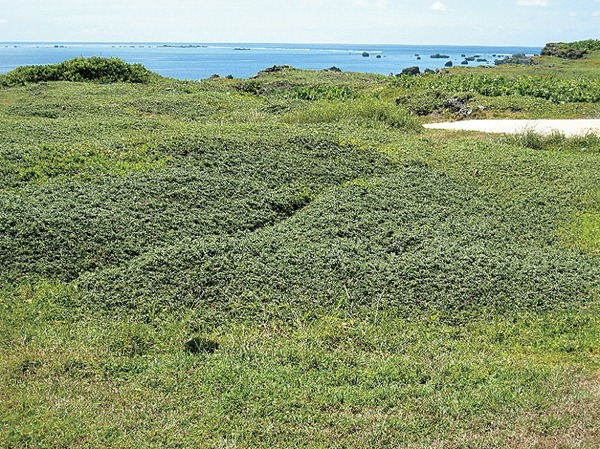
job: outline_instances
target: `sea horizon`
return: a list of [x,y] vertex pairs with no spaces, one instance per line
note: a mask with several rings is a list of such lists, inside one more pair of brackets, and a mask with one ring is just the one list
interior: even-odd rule
[[[0,42],[0,74],[9,72],[18,66],[52,64],[82,56],[118,57],[129,63],[141,63],[149,69],[166,77],[189,80],[197,80],[216,75],[247,78],[268,67],[275,65],[288,65],[302,69],[323,70],[334,66],[343,71],[382,74],[386,75],[399,73],[403,68],[417,66],[422,70],[428,69],[435,70],[443,68],[449,60],[455,65],[464,64],[466,58],[477,57],[480,61],[467,61],[469,66],[494,65],[494,60],[517,53],[530,55],[539,54],[542,47],[519,46],[453,45],[385,44],[307,43],[237,42],[145,42],[139,41],[119,42],[31,41]],[[431,58],[435,53],[448,58]]]

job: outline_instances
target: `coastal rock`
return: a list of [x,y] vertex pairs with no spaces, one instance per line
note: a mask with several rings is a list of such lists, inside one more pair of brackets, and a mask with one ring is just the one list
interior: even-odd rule
[[497,59],[494,61],[495,65],[511,64],[520,65],[530,65],[534,64],[533,58],[525,56],[527,55],[520,53],[518,54],[514,54],[512,57],[506,56],[502,59]]
[[462,117],[466,117],[471,115],[474,111],[468,106],[468,102],[471,98],[467,96],[462,98],[456,97],[445,100],[443,104],[444,109],[448,110]]
[[270,67],[258,72],[258,74],[254,77],[258,77],[266,74],[284,72],[282,71],[289,70],[293,70],[295,69],[291,66],[287,65],[283,65],[279,66],[277,65],[273,65],[275,66]]
[[450,57],[449,55],[439,54],[441,53],[437,53],[429,56],[431,57],[429,58],[438,59],[449,59]]
[[453,62],[451,61],[449,61],[445,63],[445,67],[453,67]]
[[339,68],[335,66],[333,66],[328,68],[323,70],[323,71],[328,72],[335,72],[339,73],[343,71]]
[[401,74],[402,75],[406,75],[413,76],[418,75],[422,72],[420,72],[420,68],[417,66],[412,66],[414,67],[409,67],[402,69]]
[[369,53],[365,51],[365,52],[362,53],[362,56],[365,57],[369,57],[370,55]]

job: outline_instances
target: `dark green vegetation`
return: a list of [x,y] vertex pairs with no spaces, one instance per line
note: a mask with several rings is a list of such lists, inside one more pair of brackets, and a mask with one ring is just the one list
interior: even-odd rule
[[0,448],[165,447],[434,447],[595,448],[600,443],[599,422],[600,139],[591,135],[576,139],[532,134],[502,138],[421,130],[418,121],[455,117],[468,111],[474,117],[600,117],[600,106],[595,95],[598,58],[593,53],[581,63],[543,57],[535,67],[455,70],[450,74],[396,77],[272,68],[249,80],[212,79],[197,83],[149,77],[145,83],[25,82],[0,89]]
[[104,83],[119,82],[146,83],[157,76],[140,64],[128,64],[117,58],[102,58],[98,57],[86,58],[81,57],[53,65],[19,67],[0,78],[0,84],[5,86],[20,85],[27,83],[35,83],[55,81],[72,81],[76,82],[93,81]]
[[567,43],[562,42],[560,43],[550,43],[545,46],[541,53],[544,56],[552,56],[569,59],[580,59],[585,57],[591,51],[600,51],[600,40],[588,39],[589,40]]

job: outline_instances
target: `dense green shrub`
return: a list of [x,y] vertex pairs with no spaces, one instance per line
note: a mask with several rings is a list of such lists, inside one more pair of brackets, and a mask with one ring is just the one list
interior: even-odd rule
[[317,85],[315,86],[300,86],[296,87],[294,93],[296,98],[304,100],[345,100],[356,97],[354,93],[348,86],[326,85]]
[[155,75],[140,64],[129,64],[118,58],[106,58],[96,57],[86,58],[80,57],[52,65],[21,66],[7,74],[1,82],[5,85],[12,85],[53,81],[73,81],[77,82],[90,81],[95,81],[103,83],[119,82],[146,83]]
[[577,49],[584,50],[595,51],[600,50],[600,40],[596,39],[587,39],[589,40],[585,40],[574,42],[567,44],[569,47]]
[[[249,145],[247,135],[222,138],[195,136],[190,133],[181,139],[166,139],[157,143],[153,151],[170,159],[170,165],[158,171],[129,172],[127,176],[102,174],[81,180],[72,172],[64,173],[71,176],[55,176],[41,187],[34,183],[24,186],[20,192],[0,191],[0,273],[15,280],[38,276],[71,280],[85,272],[121,263],[146,251],[149,247],[167,245],[181,239],[228,235],[243,231],[251,231],[286,218],[309,203],[313,196],[327,188],[360,177],[381,174],[391,169],[383,155],[337,144],[333,141],[308,135],[266,140]],[[61,154],[49,148],[49,158],[56,158]],[[15,175],[0,172],[11,183]]]
[[518,95],[545,99],[556,103],[565,102],[574,102],[593,103],[600,102],[600,80],[583,78],[577,79],[531,76],[510,77],[499,75],[463,74],[446,74],[442,73],[434,76],[420,77],[400,77],[393,82],[398,87],[409,89],[437,89],[456,92],[471,92],[492,97]]
[[567,43],[562,42],[556,43],[547,43],[541,53],[543,55],[565,57],[571,59],[577,59],[584,56],[589,51],[595,51],[600,50],[600,40],[593,39],[585,40]]
[[258,95],[274,96],[312,101],[319,100],[341,101],[357,97],[356,93],[348,85],[339,85],[331,83],[323,84],[305,84],[297,85],[284,81],[270,81],[264,78],[243,80],[234,86],[238,91]]
[[124,264],[81,277],[81,285],[95,304],[141,310],[151,307],[160,309],[188,305],[250,311],[261,303],[272,309],[280,305],[292,313],[318,306],[351,308],[379,301],[409,313],[432,309],[445,313],[491,309],[499,311],[564,307],[586,296],[590,283],[600,274],[599,267],[590,258],[564,251],[543,236],[543,231],[554,218],[550,210],[544,211],[535,205],[536,214],[525,205],[519,208],[498,202],[467,180],[455,178],[423,166],[413,166],[395,174],[364,182],[354,182],[327,192],[291,218],[252,234],[239,234],[223,238],[198,238],[151,250]]
[[409,111],[420,116],[424,116],[430,114],[435,111],[442,109],[445,101],[448,97],[448,94],[437,90],[428,90],[419,95],[414,95],[408,94],[396,99],[396,105],[403,105],[407,107]]

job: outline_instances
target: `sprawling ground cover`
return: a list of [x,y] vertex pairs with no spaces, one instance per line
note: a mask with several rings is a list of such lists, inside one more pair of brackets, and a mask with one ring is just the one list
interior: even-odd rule
[[[598,447],[599,382],[600,202],[599,139],[527,135],[502,138],[420,130],[419,121],[454,115],[456,98],[479,115],[598,117],[598,99],[554,98],[578,78],[590,80],[595,55],[579,64],[545,57],[537,67],[505,67],[418,78],[401,78],[275,68],[249,80],[210,79],[198,84],[150,77],[142,83],[71,82],[9,83],[0,92],[0,446],[5,447]],[[549,96],[512,88],[528,81],[518,73],[548,81]],[[497,97],[482,91],[491,78],[510,86]]]

